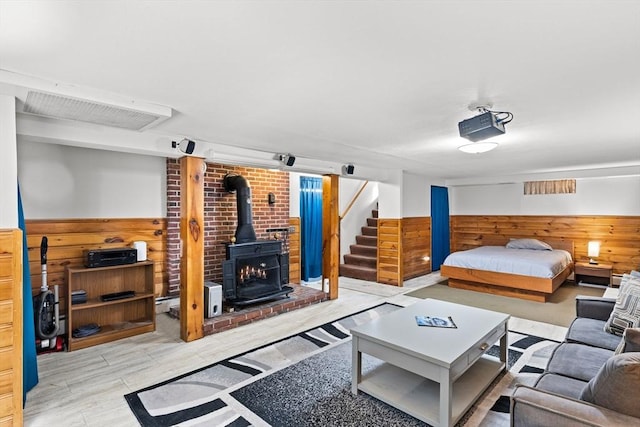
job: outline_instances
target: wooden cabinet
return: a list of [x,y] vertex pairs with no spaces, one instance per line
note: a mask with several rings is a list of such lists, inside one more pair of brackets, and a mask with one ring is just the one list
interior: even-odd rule
[[[68,350],[71,351],[155,330],[154,264],[151,260],[131,264],[107,267],[87,268],[66,268],[66,274],[68,289],[67,302],[67,324]],[[73,329],[92,323],[98,324],[101,328],[99,332],[93,335],[77,338],[73,338]],[[127,298],[110,301],[103,301],[100,296],[124,291],[134,291],[135,295]],[[87,303],[72,304],[72,291],[83,290],[87,293]]]
[[23,415],[22,408],[23,404],[22,325],[22,233],[18,230],[0,230],[0,425],[11,425],[20,426],[23,422]]
[[585,283],[606,286],[610,286],[612,283],[612,266],[605,264],[594,264],[577,262],[575,265],[575,270],[574,272],[576,284]]

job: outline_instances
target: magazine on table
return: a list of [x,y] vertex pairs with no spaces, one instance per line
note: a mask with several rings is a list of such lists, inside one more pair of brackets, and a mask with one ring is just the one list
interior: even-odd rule
[[415,316],[416,320],[418,326],[439,327],[444,328],[457,328],[457,327],[451,316],[446,317],[436,316]]

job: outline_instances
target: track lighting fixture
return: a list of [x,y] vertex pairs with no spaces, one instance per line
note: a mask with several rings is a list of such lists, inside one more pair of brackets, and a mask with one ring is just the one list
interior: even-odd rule
[[296,157],[290,154],[280,154],[279,156],[279,160],[285,164],[286,166],[290,167],[294,165],[296,158]]
[[193,141],[186,138],[183,138],[178,144],[176,141],[172,141],[172,148],[177,148],[182,152],[186,154],[191,154],[194,152],[196,143]]

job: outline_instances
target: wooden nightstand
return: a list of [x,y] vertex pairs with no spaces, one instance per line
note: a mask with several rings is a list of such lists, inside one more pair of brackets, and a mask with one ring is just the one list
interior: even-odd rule
[[583,282],[586,284],[592,284],[606,286],[611,286],[612,282],[612,266],[605,264],[593,264],[577,262],[575,265],[574,275],[576,284]]

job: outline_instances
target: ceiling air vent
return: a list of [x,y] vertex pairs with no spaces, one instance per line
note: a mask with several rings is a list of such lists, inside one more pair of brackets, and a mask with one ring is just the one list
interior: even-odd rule
[[154,106],[147,111],[141,109],[127,108],[113,104],[103,103],[43,92],[29,91],[24,106],[24,112],[53,118],[73,120],[133,130],[143,130],[153,126],[171,117],[171,108],[162,106]]

